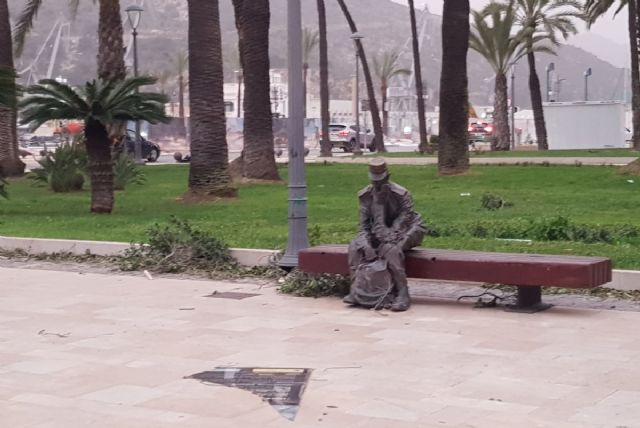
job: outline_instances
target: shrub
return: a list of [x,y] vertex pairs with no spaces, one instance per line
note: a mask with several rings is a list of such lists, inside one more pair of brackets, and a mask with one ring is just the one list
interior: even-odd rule
[[140,168],[135,163],[134,158],[124,151],[119,152],[121,153],[114,153],[114,162],[113,166],[114,174],[114,186],[115,190],[124,190],[127,185],[132,184],[144,184],[146,179],[144,174]]
[[429,224],[428,236],[434,237],[455,236],[467,236],[484,239],[496,238],[505,239],[528,239],[540,241],[573,241],[591,243],[599,242],[610,243],[617,241],[631,239],[640,237],[640,227],[628,224],[616,225],[598,225],[573,223],[570,219],[563,216],[553,216],[534,219],[518,218],[498,220],[478,220],[467,223],[460,223],[453,225],[437,225]]
[[489,193],[484,193],[481,198],[481,206],[488,210],[495,210],[500,209],[506,207],[513,206],[513,204],[507,201],[500,196]]
[[134,270],[144,268],[162,272],[183,272],[189,270],[223,271],[238,268],[238,263],[231,255],[229,247],[222,241],[210,233],[196,229],[187,221],[172,217],[167,225],[155,224],[147,230],[148,243],[135,245],[126,251],[120,262],[120,268],[124,270]]
[[328,274],[312,275],[295,270],[285,277],[284,284],[280,287],[280,292],[302,297],[314,297],[337,296],[342,297],[348,294],[350,290],[350,282],[349,278],[341,275],[332,275]]
[[48,152],[43,159],[39,160],[40,168],[33,169],[29,177],[37,183],[41,183],[50,187],[54,192],[63,193],[81,190],[83,186],[87,169],[87,157],[86,153],[79,145],[69,144],[63,144],[54,152]]

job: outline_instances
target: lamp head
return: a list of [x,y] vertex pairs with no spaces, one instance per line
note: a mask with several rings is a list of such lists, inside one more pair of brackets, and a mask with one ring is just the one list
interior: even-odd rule
[[126,11],[129,24],[134,31],[136,30],[139,24],[141,18],[141,14],[144,9],[137,5],[133,5],[126,8],[125,11]]

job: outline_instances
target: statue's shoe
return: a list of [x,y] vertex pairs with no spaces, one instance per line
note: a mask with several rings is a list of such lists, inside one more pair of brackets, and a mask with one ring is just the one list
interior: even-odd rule
[[343,298],[343,302],[346,304],[352,305],[356,305],[357,303],[354,297],[350,294]]
[[395,301],[391,306],[391,311],[397,312],[401,312],[406,311],[410,308],[410,303],[408,302],[401,302]]

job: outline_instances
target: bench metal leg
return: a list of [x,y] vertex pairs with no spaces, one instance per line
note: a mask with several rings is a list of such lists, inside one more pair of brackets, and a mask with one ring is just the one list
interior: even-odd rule
[[517,304],[507,306],[506,310],[511,312],[530,313],[534,313],[548,309],[554,305],[546,304],[541,301],[542,287],[538,286],[518,286],[517,299]]

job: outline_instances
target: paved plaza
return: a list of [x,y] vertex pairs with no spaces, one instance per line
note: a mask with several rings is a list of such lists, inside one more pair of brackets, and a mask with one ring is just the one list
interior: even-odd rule
[[[531,315],[508,313],[496,308],[474,310],[471,304],[426,297],[417,298],[409,313],[376,312],[345,307],[337,298],[311,299],[280,295],[273,284],[254,281],[225,282],[163,278],[148,279],[143,274],[119,275],[0,267],[0,426],[10,428],[92,427],[127,428],[197,427],[202,428],[352,427],[359,428],[396,427],[640,427],[640,367],[639,312],[556,306],[549,311]],[[185,378],[218,367],[312,368],[295,422],[289,421],[251,392]],[[251,297],[232,295],[223,292],[258,294]]]

